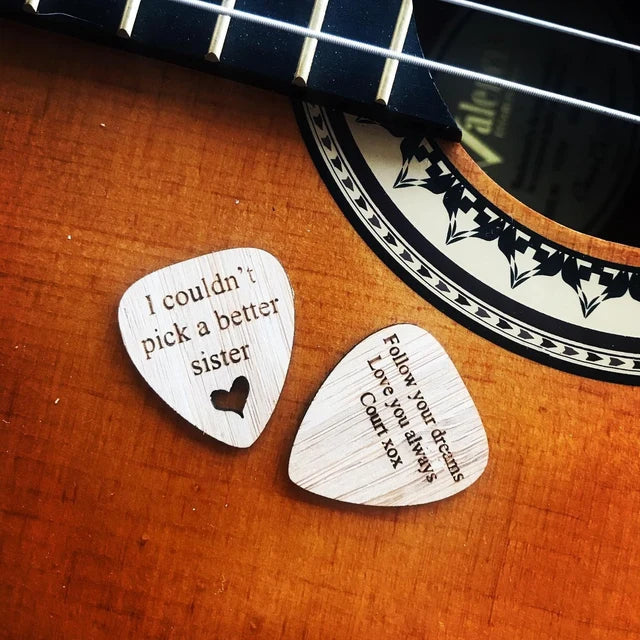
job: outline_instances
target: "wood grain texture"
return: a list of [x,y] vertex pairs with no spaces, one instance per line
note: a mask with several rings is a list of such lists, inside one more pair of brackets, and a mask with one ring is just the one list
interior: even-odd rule
[[[0,636],[6,638],[536,638],[640,638],[640,473],[638,419],[639,389],[589,380],[541,366],[499,348],[455,324],[403,285],[366,247],[332,202],[306,153],[285,99],[177,68],[2,22],[0,26],[0,243]],[[473,396],[489,438],[491,457],[486,472],[469,490],[440,503],[402,510],[346,506],[318,498],[294,486],[287,477],[287,461],[297,427],[320,383],[351,346],[380,327],[407,321],[425,327],[445,347]],[[167,264],[233,246],[258,246],[279,257],[296,292],[296,332],[290,371],[271,422],[255,446],[238,452],[198,434],[157,399],[128,360],[117,329],[117,302],[131,282]],[[618,256],[618,247],[589,240],[587,248]],[[489,190],[519,216],[522,209],[495,188]],[[625,250],[620,258],[639,264],[638,250]],[[537,226],[556,229],[540,217]]]
[[404,323],[383,328],[356,345],[341,359],[317,392],[303,418],[293,446],[289,463],[289,478],[299,486],[318,495],[350,503],[380,506],[403,506],[424,504],[444,499],[465,490],[477,480],[486,468],[489,453],[486,435],[476,408],[460,376],[440,344],[427,332],[418,326]]

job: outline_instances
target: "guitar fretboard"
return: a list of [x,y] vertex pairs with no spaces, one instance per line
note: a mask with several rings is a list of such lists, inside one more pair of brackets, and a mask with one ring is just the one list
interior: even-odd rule
[[[207,9],[172,0],[20,0],[0,0],[0,12],[40,25],[95,39],[143,53],[169,59],[196,68],[342,109],[365,117],[425,127],[428,133],[456,140],[460,140],[460,132],[426,70],[358,51],[229,16],[219,15]],[[409,0],[386,2],[323,0],[224,0],[222,6],[239,10],[413,55],[421,53]]]

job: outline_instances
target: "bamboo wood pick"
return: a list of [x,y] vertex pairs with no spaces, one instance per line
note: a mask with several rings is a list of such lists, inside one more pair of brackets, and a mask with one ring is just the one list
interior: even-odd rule
[[290,360],[294,329],[294,309],[293,292],[285,271],[276,258],[263,250],[252,248],[235,248],[202,256],[163,268],[144,277],[132,285],[123,295],[119,309],[119,325],[128,354],[149,385],[178,413],[192,424],[213,437],[234,447],[248,447],[257,439],[271,416],[283,386]]
[[432,502],[455,494],[471,485],[484,472],[488,459],[488,442],[479,414],[455,366],[442,347],[430,334],[415,325],[399,324],[381,330],[368,337],[349,352],[328,376],[305,415],[293,446],[289,466],[290,479],[305,489],[328,498],[360,504],[399,506]]

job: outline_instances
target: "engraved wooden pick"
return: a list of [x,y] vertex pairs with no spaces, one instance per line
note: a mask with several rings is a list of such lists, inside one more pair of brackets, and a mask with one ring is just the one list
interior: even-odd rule
[[294,330],[294,309],[293,292],[285,271],[276,258],[263,250],[252,248],[236,248],[205,255],[163,268],[140,279],[125,292],[119,306],[119,325],[128,354],[146,381],[181,416],[198,428],[215,438],[235,447],[248,447],[258,438],[272,414],[284,383],[290,360]]
[[381,330],[368,337],[349,352],[328,376],[305,415],[293,446],[289,466],[290,479],[305,489],[325,497],[353,503],[386,506],[411,505],[432,502],[455,494],[471,485],[484,472],[488,459],[488,443],[478,412],[454,364],[434,337],[416,325],[398,324]]

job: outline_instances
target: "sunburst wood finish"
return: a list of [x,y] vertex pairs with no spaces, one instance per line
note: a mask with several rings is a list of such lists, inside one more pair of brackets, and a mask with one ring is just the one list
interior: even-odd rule
[[[1,235],[0,435],[0,636],[8,638],[361,638],[640,638],[640,532],[639,389],[587,379],[539,365],[489,343],[436,311],[392,274],[367,247],[335,206],[312,165],[286,99],[175,67],[2,22],[0,44],[0,199]],[[442,343],[471,392],[487,431],[491,453],[486,473],[468,490],[441,503],[397,510],[339,505],[303,492],[287,479],[288,457],[298,424],[324,377],[352,345],[377,329],[395,322],[419,323]],[[286,269],[296,294],[296,329],[291,367],[272,421],[253,447],[239,452],[220,445],[179,419],[145,384],[127,357],[117,326],[117,305],[124,290],[138,278],[170,263],[233,246],[258,246],[276,255]],[[611,260],[640,264],[639,250],[603,243],[563,229],[521,206],[472,167],[466,167],[474,182],[526,224],[566,244]],[[464,152],[452,145],[450,155],[466,165]]]

